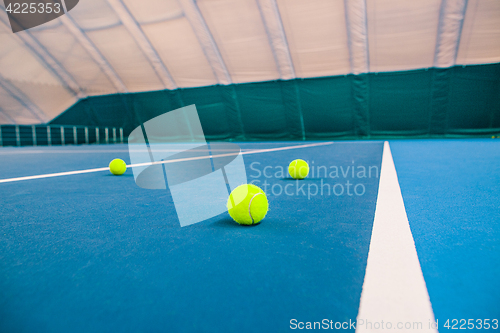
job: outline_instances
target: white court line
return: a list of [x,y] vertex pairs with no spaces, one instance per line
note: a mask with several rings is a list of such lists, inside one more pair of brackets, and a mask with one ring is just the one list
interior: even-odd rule
[[[356,332],[420,332],[438,332],[435,328],[429,327],[430,323],[434,323],[434,315],[409,224],[406,213],[394,163],[388,142],[385,141],[383,153],[378,195],[369,251],[366,270],[357,321]],[[414,327],[401,329],[397,328],[398,323],[413,325],[418,322],[422,323],[422,329]],[[390,321],[392,328],[386,327]],[[384,330],[380,325],[384,322]]]
[[[104,167],[102,168],[98,168],[65,172],[47,174],[13,178],[5,179],[0,179],[0,183],[7,183],[28,180],[40,179],[63,176],[82,174],[92,173],[96,172],[109,171],[109,167]],[[322,142],[318,143],[292,146],[274,148],[243,151],[241,153],[243,155],[272,152],[296,149],[330,145],[334,142]],[[204,159],[213,157],[217,158],[238,155],[239,153],[229,153],[227,154],[222,154],[214,156],[204,156],[171,160],[127,165],[127,167],[138,167],[172,163],[196,160]]]
[[[92,150],[84,149],[78,149],[82,146],[76,146],[75,145],[76,149],[59,149],[53,146],[48,149],[24,149],[22,150],[17,147],[4,147],[0,149],[0,156],[5,155],[15,155],[38,154],[88,154],[111,153],[127,153],[131,151],[133,152],[137,151],[142,152],[142,150],[129,150],[128,148],[120,149],[101,149],[103,150],[96,149]],[[184,152],[186,149],[155,149],[155,151],[160,152]],[[273,144],[266,142],[252,142],[252,144]],[[212,151],[224,151],[224,149],[212,149]],[[253,149],[245,148],[240,151],[249,151]],[[234,149],[228,150],[225,151],[234,151]],[[193,143],[188,142],[189,145]],[[201,141],[199,145],[202,145]]]
[[44,150],[31,150],[29,149],[25,150],[9,149],[5,151],[0,151],[0,155],[17,155],[40,154],[69,154],[92,153],[127,153],[129,150],[76,150],[78,149],[72,150]]
[[[131,150],[123,149],[121,150],[32,150],[14,151],[16,150],[8,151],[0,151],[0,156],[5,155],[16,155],[39,154],[88,154],[111,153],[121,153],[138,152],[142,152],[142,150]],[[155,149],[156,152],[182,152],[187,151],[184,149]],[[234,151],[234,149],[227,149],[225,150],[221,149],[213,150],[211,151]],[[240,149],[243,151],[253,150],[251,149]],[[190,149],[190,151],[195,151],[197,150]],[[207,151],[205,150],[198,150],[201,151]]]

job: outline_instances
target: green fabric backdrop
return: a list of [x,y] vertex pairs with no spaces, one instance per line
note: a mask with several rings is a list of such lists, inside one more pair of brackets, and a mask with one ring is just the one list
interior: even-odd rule
[[179,107],[195,104],[197,108],[206,137],[210,140],[306,140],[337,138],[441,137],[494,135],[500,133],[500,64],[487,65],[395,72],[265,82],[161,91],[100,96],[83,99],[51,122],[51,124],[119,127],[123,127],[126,135],[142,122]]

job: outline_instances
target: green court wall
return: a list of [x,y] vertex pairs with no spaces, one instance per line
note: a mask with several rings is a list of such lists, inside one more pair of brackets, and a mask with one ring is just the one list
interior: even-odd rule
[[192,104],[196,105],[207,140],[300,140],[437,137],[463,137],[495,135],[500,133],[500,63],[490,65],[460,66],[444,69],[431,68],[423,70],[313,78],[215,86],[89,97],[81,100],[51,122],[55,125],[67,125],[123,127],[126,135],[142,122],[169,111]]

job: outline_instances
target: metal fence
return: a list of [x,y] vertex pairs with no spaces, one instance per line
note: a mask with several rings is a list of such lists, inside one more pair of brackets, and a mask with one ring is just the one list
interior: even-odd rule
[[0,125],[0,146],[41,146],[64,145],[95,144],[101,144],[124,143],[123,128],[105,127],[64,126],[52,125]]

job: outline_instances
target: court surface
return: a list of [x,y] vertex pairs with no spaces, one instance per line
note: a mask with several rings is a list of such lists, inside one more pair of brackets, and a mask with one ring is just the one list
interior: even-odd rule
[[[279,332],[294,331],[292,323],[322,322],[325,318],[334,323],[355,322],[359,314],[361,295],[368,300],[373,288],[363,288],[370,250],[377,252],[376,244],[392,243],[392,238],[376,238],[373,232],[376,212],[380,215],[382,182],[390,178],[385,164],[393,161],[404,204],[399,206],[390,195],[383,197],[385,207],[406,212],[408,232],[415,242],[401,241],[404,248],[416,250],[418,267],[426,293],[403,289],[409,296],[403,303],[412,306],[412,296],[430,300],[431,312],[439,322],[439,332],[448,331],[442,326],[447,319],[500,320],[500,140],[476,139],[472,140],[428,140],[380,141],[333,142],[325,145],[244,155],[248,180],[267,190],[270,209],[262,224],[248,227],[238,226],[226,213],[197,224],[181,228],[168,190],[148,190],[137,187],[131,169],[118,178],[106,171],[0,183],[0,332]],[[4,148],[0,150],[1,179],[106,167],[112,158],[121,158],[130,163],[126,144],[101,146],[83,146]],[[285,167],[296,157],[309,162],[313,172],[301,182],[288,178]],[[284,147],[305,144],[298,142],[239,143],[243,151]],[[388,292],[404,287],[405,279],[394,277],[394,282],[380,287]],[[391,275],[398,267],[377,266],[375,258],[370,264],[373,271]],[[392,248],[378,248],[391,254],[400,252],[397,241]],[[378,310],[390,317],[393,310],[382,305]],[[366,314],[373,315],[367,300]],[[352,326],[341,331],[355,331]]]

